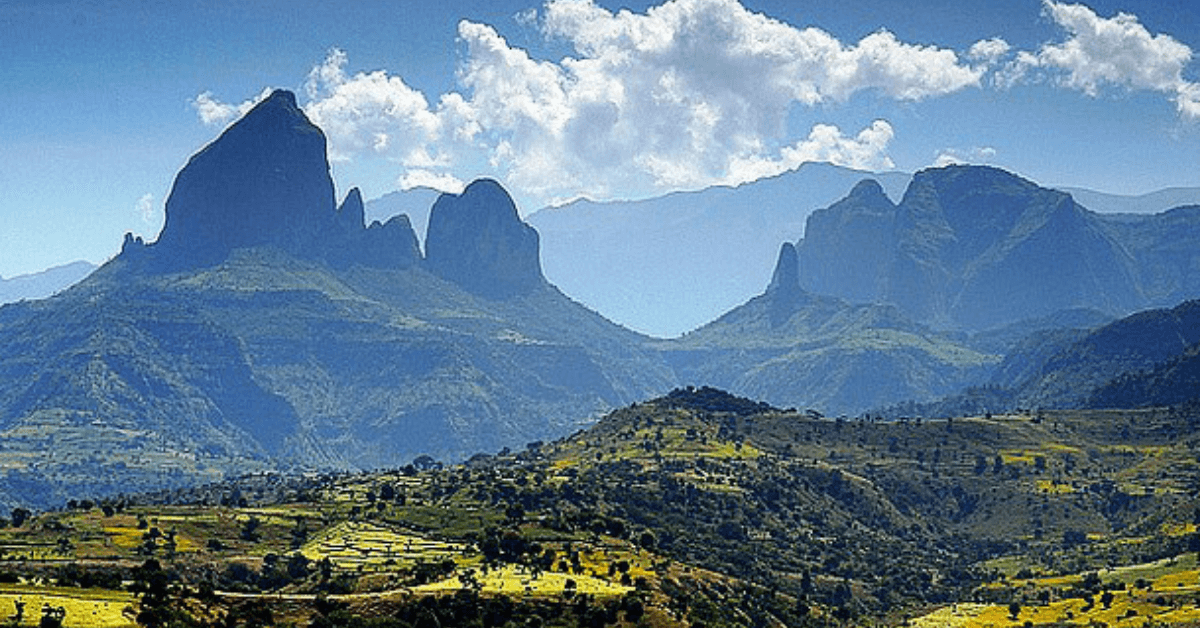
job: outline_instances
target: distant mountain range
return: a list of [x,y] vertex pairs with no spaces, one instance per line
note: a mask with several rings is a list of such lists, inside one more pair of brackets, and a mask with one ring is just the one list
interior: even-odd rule
[[78,282],[95,270],[97,266],[85,261],[78,261],[68,264],[54,267],[39,272],[7,278],[0,277],[0,304],[9,303],[24,300],[32,300],[46,298]]
[[[807,163],[792,172],[735,187],[718,187],[643,200],[597,202],[585,200],[534,211],[527,219],[543,236],[542,258],[547,277],[567,294],[622,325],[659,337],[673,337],[696,328],[755,295],[762,278],[769,272],[779,242],[803,238],[808,215],[845,197],[858,182],[869,178],[878,181],[891,201],[899,203],[912,176],[903,172],[869,173],[821,163]],[[1185,205],[1200,204],[1200,188],[1172,188],[1135,196],[1112,195],[1082,188],[1058,188],[1071,194],[1080,206],[1101,214],[1154,214]],[[389,194],[367,202],[368,219],[383,220],[401,213],[408,214],[421,239],[437,191],[421,188]]]
[[953,166],[916,173],[900,204],[893,203],[874,182],[863,182],[841,201],[810,216],[803,239],[798,244],[801,284],[808,290],[857,302],[893,304],[909,315],[938,328],[980,331],[1065,310],[1087,308],[1118,317],[1142,309],[1169,305],[1200,295],[1200,248],[1200,206],[1181,207],[1161,214],[1142,216],[1106,216],[1087,210],[1066,193],[1050,190],[999,169],[974,166]]

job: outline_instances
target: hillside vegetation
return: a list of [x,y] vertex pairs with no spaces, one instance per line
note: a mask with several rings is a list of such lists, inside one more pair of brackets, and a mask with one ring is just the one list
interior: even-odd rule
[[30,517],[22,510],[0,534],[1,601],[27,601],[20,623],[34,625],[42,612],[65,611],[65,625],[588,626],[965,625],[1143,625],[1192,625],[1200,612],[1197,431],[1200,414],[1185,409],[1057,412],[887,423],[827,419],[814,412],[786,412],[709,388],[685,389],[613,412],[592,428],[564,439],[486,455],[447,468],[426,456],[396,471],[334,476],[252,476],[236,482],[96,502],[78,497],[63,510]]

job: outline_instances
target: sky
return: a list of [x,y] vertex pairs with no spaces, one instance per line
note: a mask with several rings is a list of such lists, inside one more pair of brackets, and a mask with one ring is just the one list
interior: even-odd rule
[[293,89],[309,117],[326,131],[338,197],[357,185],[368,200],[394,190],[426,185],[451,192],[480,175],[498,179],[511,191],[523,214],[577,198],[630,199],[713,185],[733,185],[781,173],[808,161],[826,161],[868,170],[915,170],[953,162],[995,164],[1047,186],[1073,186],[1126,195],[1200,183],[1200,7],[1193,0],[1052,2],[1037,0],[674,0],[662,2],[590,0],[397,1],[227,0],[144,2],[129,0],[0,0],[0,277],[10,277],[81,259],[100,263],[117,253],[125,233],[157,238],[173,177],[192,155],[272,88]]

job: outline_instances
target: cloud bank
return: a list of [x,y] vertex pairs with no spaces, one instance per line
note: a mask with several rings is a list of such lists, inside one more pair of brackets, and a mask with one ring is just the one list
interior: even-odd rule
[[[1193,51],[1167,35],[1153,35],[1130,14],[1103,19],[1085,5],[1045,2],[1045,12],[1067,36],[1033,51],[1015,50],[1001,37],[978,41],[961,54],[951,49],[904,42],[885,29],[848,44],[815,27],[801,29],[746,9],[736,0],[670,0],[643,13],[609,11],[590,0],[549,0],[538,10],[521,13],[520,23],[536,26],[547,42],[563,44],[573,53],[558,61],[541,60],[514,46],[490,25],[463,20],[457,32],[464,50],[457,74],[457,89],[432,100],[385,70],[349,74],[347,53],[335,49],[307,76],[305,111],[328,134],[332,160],[382,157],[394,163],[399,187],[429,186],[456,192],[467,174],[486,172],[501,179],[530,208],[577,198],[634,198],[719,184],[738,184],[793,169],[809,160],[873,170],[895,167],[887,151],[897,132],[882,118],[861,129],[843,130],[831,124],[813,124],[805,136],[790,135],[789,116],[800,110],[812,118],[861,94],[902,103],[941,97],[961,91],[1038,80],[1094,96],[1111,87],[1168,94],[1183,117],[1200,119],[1200,86],[1182,78]],[[254,104],[222,104],[205,91],[193,103],[204,123],[223,124]],[[981,157],[947,152],[943,160]]]

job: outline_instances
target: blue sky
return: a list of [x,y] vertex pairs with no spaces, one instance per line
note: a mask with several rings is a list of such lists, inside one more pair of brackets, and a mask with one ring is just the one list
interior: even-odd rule
[[1200,12],[1191,0],[1114,2],[829,0],[799,1],[673,0],[665,3],[564,0],[463,2],[385,1],[326,2],[0,0],[0,276],[10,277],[79,259],[101,262],[117,252],[125,231],[155,238],[174,175],[191,156],[268,88],[290,88],[329,136],[339,194],[359,185],[368,199],[407,185],[432,184],[450,189],[480,175],[502,179],[526,213],[572,197],[632,198],[769,176],[813,159],[866,168],[913,170],[953,160],[992,163],[1044,183],[1134,195],[1169,186],[1200,186]]

